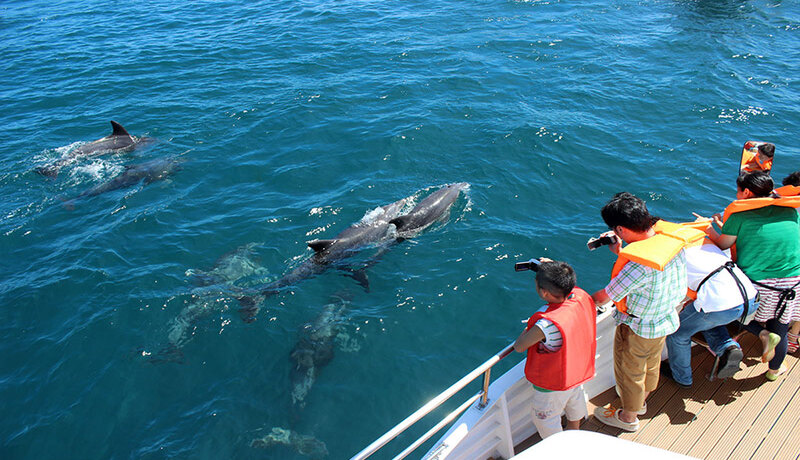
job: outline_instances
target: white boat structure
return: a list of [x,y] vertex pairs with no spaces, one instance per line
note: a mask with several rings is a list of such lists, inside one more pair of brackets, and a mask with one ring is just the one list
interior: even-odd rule
[[714,358],[701,347],[695,347],[693,361],[695,372],[693,390],[681,390],[674,383],[662,381],[648,399],[649,414],[642,418],[638,433],[627,433],[603,425],[593,419],[591,407],[605,405],[613,400],[615,383],[613,373],[612,345],[615,326],[609,308],[597,317],[597,342],[596,376],[584,386],[590,400],[590,416],[579,431],[565,431],[540,442],[532,421],[532,387],[524,375],[524,354],[517,365],[490,384],[490,372],[493,366],[514,351],[510,345],[479,366],[350,459],[359,460],[368,458],[476,379],[484,376],[484,389],[471,397],[417,440],[393,457],[382,451],[380,458],[404,459],[450,424],[448,429],[424,455],[418,452],[413,457],[427,460],[530,459],[553,453],[565,458],[587,453],[597,456],[600,448],[617,458],[626,453],[646,455],[651,459],[696,457],[701,458],[775,458],[800,459],[800,369],[796,356],[787,355],[786,364],[790,370],[782,381],[766,383],[763,374],[767,365],[748,358],[748,354],[760,354],[754,339],[741,341],[745,354],[745,367],[731,379],[711,381],[704,378]]

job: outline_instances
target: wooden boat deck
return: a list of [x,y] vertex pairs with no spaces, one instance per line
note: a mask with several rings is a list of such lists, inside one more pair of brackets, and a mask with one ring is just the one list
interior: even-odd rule
[[[592,415],[594,408],[618,401],[614,387],[590,400],[588,417],[581,428],[657,447],[693,457],[708,459],[800,459],[800,360],[796,355],[787,355],[785,363],[789,371],[772,383],[763,376],[768,366],[760,362],[761,344],[752,334],[745,334],[741,340],[745,356],[740,370],[734,377],[724,380],[708,381],[706,377],[713,364],[713,356],[702,346],[693,347],[693,385],[691,389],[682,389],[670,380],[662,378],[658,387],[647,399],[648,413],[640,417],[640,429],[632,434],[600,423]],[[537,434],[516,448],[517,453],[540,439]]]

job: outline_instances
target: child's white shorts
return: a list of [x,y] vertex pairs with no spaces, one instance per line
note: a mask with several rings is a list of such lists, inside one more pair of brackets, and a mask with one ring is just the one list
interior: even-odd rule
[[587,404],[587,397],[582,385],[569,390],[546,392],[534,389],[533,406],[533,422],[543,439],[551,435],[562,431],[561,418],[562,413],[565,413],[568,421],[576,421],[588,417]]

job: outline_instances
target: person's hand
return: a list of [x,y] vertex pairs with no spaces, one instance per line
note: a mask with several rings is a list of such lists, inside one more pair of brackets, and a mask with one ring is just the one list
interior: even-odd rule
[[[717,225],[721,229],[723,224],[721,213],[716,213],[711,217],[705,217],[693,212],[692,214],[696,217],[695,222],[710,222]],[[714,229],[710,226],[705,229],[705,233],[709,234]]]
[[553,260],[546,257],[540,257],[538,260],[541,262],[553,262]]
[[615,242],[609,245],[609,250],[616,255],[618,255],[620,251],[621,245],[621,240],[614,231],[607,231],[600,235],[600,237],[609,237],[613,238]]

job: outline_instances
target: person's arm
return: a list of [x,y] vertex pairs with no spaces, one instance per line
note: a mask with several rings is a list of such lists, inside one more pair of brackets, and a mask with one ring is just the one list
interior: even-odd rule
[[[709,239],[718,247],[723,250],[730,248],[736,242],[736,235],[731,235],[721,234],[714,229],[713,225],[710,225],[704,230]],[[693,212],[693,214],[696,218],[696,222],[701,222],[710,221],[717,225],[721,230],[724,224],[722,220],[722,216],[718,213],[714,214],[710,219]]]
[[728,249],[734,245],[736,241],[737,237],[735,235],[731,235],[717,234],[719,235],[715,238],[709,235],[709,237],[719,248],[723,250]]
[[596,306],[602,305],[607,303],[611,301],[610,297],[605,290],[606,289],[602,289],[597,291],[591,296]]
[[608,285],[604,288],[596,292],[591,296],[597,307],[613,301],[618,301],[626,297],[632,291],[641,287],[647,278],[646,277],[645,267],[639,264],[630,262],[626,264],[615,277],[611,279]]
[[[735,244],[737,237],[736,235],[730,235],[722,234],[716,231],[713,227],[714,226],[710,226],[706,229],[706,233],[710,240],[716,244],[720,249],[724,250],[729,248]],[[721,228],[723,227],[723,223],[721,219],[718,214],[715,214],[713,218],[714,222]]]
[[542,341],[545,337],[543,331],[537,326],[535,325],[528,329],[522,332],[513,345],[515,351],[520,352],[524,352],[532,346]]

